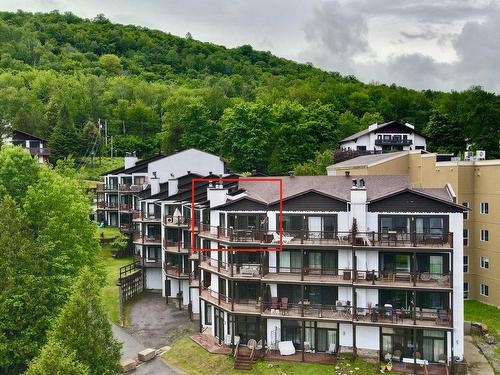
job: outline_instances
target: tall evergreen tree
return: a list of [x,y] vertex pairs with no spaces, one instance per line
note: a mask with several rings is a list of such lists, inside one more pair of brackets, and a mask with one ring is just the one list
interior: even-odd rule
[[74,124],[70,114],[68,103],[64,103],[61,107],[58,122],[49,138],[49,144],[52,153],[51,157],[54,161],[70,155],[78,155],[80,151],[80,136]]
[[79,362],[74,351],[70,351],[59,342],[54,340],[51,340],[45,345],[37,358],[31,362],[29,367],[25,374],[26,375],[90,375],[88,367]]
[[84,268],[75,283],[68,301],[63,308],[55,323],[53,328],[49,334],[50,341],[54,340],[61,343],[68,351],[76,353],[76,360],[82,364],[88,367],[90,375],[112,375],[119,371],[120,350],[121,346],[114,338],[109,321],[101,301],[99,279],[89,268]]

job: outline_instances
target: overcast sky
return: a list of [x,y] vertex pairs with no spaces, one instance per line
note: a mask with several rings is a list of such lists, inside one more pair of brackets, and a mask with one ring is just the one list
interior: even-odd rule
[[474,85],[481,85],[486,89],[500,93],[500,0],[84,0],[0,0],[0,10],[49,11],[55,9],[72,12],[83,17],[92,17],[101,12],[114,22],[146,26],[183,36],[189,31],[195,39],[225,45],[229,47],[250,44],[256,49],[270,51],[276,55],[302,62],[312,62],[315,66],[345,74],[355,74],[360,80],[394,83],[418,89],[462,90]]

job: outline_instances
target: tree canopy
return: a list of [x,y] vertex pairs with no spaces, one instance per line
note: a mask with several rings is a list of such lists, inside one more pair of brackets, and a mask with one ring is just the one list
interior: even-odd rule
[[[416,91],[394,85],[361,82],[351,76],[344,77],[335,72],[326,72],[307,64],[301,64],[258,51],[247,45],[232,49],[137,26],[114,24],[101,15],[93,19],[82,19],[70,13],[18,13],[0,12],[0,120],[10,122],[13,126],[49,139],[52,146],[54,159],[72,154],[76,157],[92,153],[109,153],[112,144],[116,155],[135,150],[142,157],[156,153],[161,149],[166,152],[193,147],[219,154],[230,161],[230,167],[239,172],[258,169],[262,172],[281,174],[313,158],[316,152],[336,148],[339,140],[375,122],[397,120],[414,124],[417,130],[429,136],[430,151],[459,152],[466,146],[455,141],[458,134],[476,149],[486,149],[488,158],[500,157],[500,97],[476,87],[460,92]],[[446,118],[446,131],[438,129]],[[87,127],[88,122],[94,124],[97,133]]]

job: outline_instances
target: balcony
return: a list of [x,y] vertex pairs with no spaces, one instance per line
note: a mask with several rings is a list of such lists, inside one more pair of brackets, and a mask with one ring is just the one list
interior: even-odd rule
[[163,265],[163,269],[166,275],[171,276],[177,278],[185,279],[189,279],[190,277],[190,273],[185,269],[178,265],[170,264],[164,261]]
[[161,223],[161,214],[159,213],[146,213],[139,211],[133,213],[133,221],[155,222]]
[[29,154],[33,155],[50,156],[51,154],[50,150],[48,148],[34,147],[30,147],[26,149],[31,153]]
[[323,246],[352,246],[375,247],[404,248],[412,247],[433,248],[453,248],[453,233],[407,233],[394,231],[378,232],[356,232],[355,236],[350,232],[328,231],[290,230],[285,230],[281,238],[279,233],[271,231],[264,231],[252,228],[248,229],[240,229],[226,228],[218,226],[210,226],[206,224],[199,224],[199,236],[206,238],[228,243],[279,246],[281,240],[284,247],[289,245],[312,246],[320,247]]
[[163,243],[163,247],[165,251],[172,253],[188,254],[189,252],[189,247],[186,247],[184,242],[176,242],[169,240],[164,240]]
[[200,295],[201,298],[210,303],[218,306],[228,311],[250,314],[254,314],[261,315],[261,306],[260,299],[235,299],[225,295],[217,292],[209,288],[202,287]]
[[395,136],[388,138],[376,139],[375,141],[375,145],[380,146],[411,146],[414,142],[410,139],[403,139],[400,137],[393,137]]
[[146,235],[140,232],[135,231],[132,235],[133,242],[136,243],[148,245],[161,245],[161,234],[150,234]]
[[148,184],[141,185],[127,184],[119,184],[118,189],[121,193],[134,193],[142,191],[146,188],[147,188]]
[[352,321],[359,323],[370,325],[377,324],[401,326],[411,326],[428,327],[432,328],[439,327],[447,328],[451,327],[451,316],[450,311],[442,309],[417,308],[415,312],[403,309],[394,309],[390,307],[355,308],[347,303],[339,301],[334,305],[314,304],[307,300],[300,301],[296,303],[290,303],[286,297],[277,298],[273,297],[270,301],[264,303],[262,314],[270,317],[277,316],[299,318],[334,320],[347,322]]
[[256,279],[260,278],[263,274],[264,266],[259,264],[245,263],[235,263],[231,264],[213,259],[203,259],[199,267],[211,272],[216,272],[224,276],[242,279]]
[[119,210],[125,212],[129,212],[133,211],[133,206],[132,204],[122,203],[119,206]]
[[163,224],[167,227],[171,227],[175,228],[179,227],[186,228],[191,224],[191,220],[189,217],[181,216],[168,215],[164,215],[163,220]]
[[112,184],[102,184],[104,185],[100,185],[97,189],[98,192],[118,192],[118,185]]
[[104,210],[118,210],[118,203],[110,202],[112,203],[102,202],[98,202],[97,205],[97,209]]
[[120,224],[120,232],[128,234],[133,233],[134,229],[134,225],[131,223],[124,223]]
[[145,258],[137,256],[135,258],[135,263],[142,267],[151,268],[156,268],[161,267],[161,258]]
[[451,288],[451,278],[449,273],[412,272],[390,271],[357,271],[354,283],[360,286],[369,286],[369,285],[381,287],[397,287],[410,288],[412,287],[424,289],[447,289]]

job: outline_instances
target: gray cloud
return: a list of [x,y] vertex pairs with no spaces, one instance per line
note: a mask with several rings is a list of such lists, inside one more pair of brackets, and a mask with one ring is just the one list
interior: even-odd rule
[[404,38],[409,39],[417,39],[430,40],[435,39],[439,37],[439,34],[430,30],[427,30],[422,32],[416,33],[412,33],[403,31],[400,33]]

